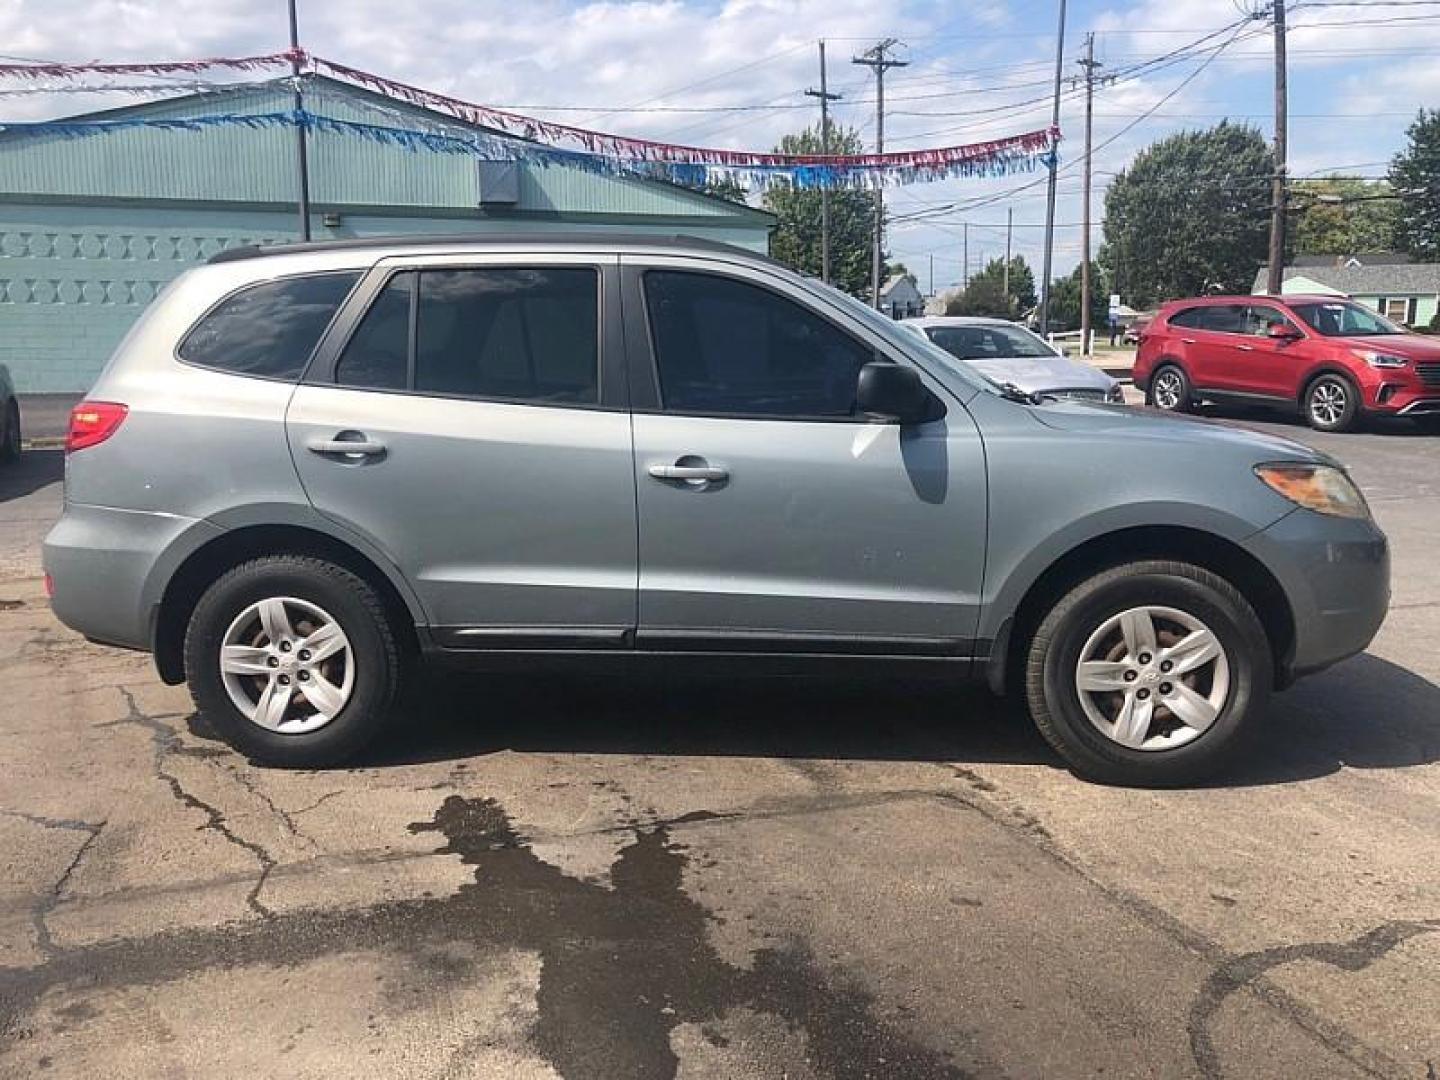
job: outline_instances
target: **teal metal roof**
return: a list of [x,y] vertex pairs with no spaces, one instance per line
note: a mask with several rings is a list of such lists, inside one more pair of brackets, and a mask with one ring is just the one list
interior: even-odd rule
[[[294,202],[296,186],[294,129],[223,127],[194,132],[136,128],[78,138],[14,133],[0,136],[0,200],[48,201],[111,200],[275,205]],[[474,157],[410,150],[345,134],[313,132],[309,139],[312,202],[319,208],[371,207],[474,210],[478,204],[478,170]],[[770,214],[659,181],[602,175],[562,165],[520,164],[519,203],[504,213],[704,219],[710,224],[764,228],[774,222]],[[467,137],[478,129],[459,120],[331,79],[306,76],[306,109],[334,118],[395,127],[422,126],[427,130]],[[287,111],[293,107],[289,81],[276,82],[146,103],[68,119],[183,118],[218,112],[250,114]]]

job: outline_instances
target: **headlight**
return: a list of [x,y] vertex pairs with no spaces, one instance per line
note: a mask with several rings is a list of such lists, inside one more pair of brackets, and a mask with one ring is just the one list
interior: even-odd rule
[[1300,506],[1322,514],[1353,519],[1369,519],[1370,511],[1361,492],[1344,471],[1328,465],[1297,463],[1256,465],[1254,472],[1264,483],[1281,495]]
[[1108,392],[1107,401],[1114,403],[1124,403],[1125,399],[1123,389],[1117,382]]
[[1358,350],[1352,350],[1353,355],[1367,363],[1371,367],[1389,369],[1407,367],[1408,359],[1400,356],[1369,350]]

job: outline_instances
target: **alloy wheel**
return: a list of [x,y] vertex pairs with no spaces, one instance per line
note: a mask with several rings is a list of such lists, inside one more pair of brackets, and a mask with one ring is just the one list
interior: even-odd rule
[[1160,409],[1171,410],[1177,409],[1181,403],[1181,397],[1183,390],[1182,378],[1175,372],[1171,370],[1166,370],[1156,377],[1153,389],[1155,403]]
[[1344,386],[1337,381],[1327,379],[1316,384],[1311,390],[1309,404],[1311,415],[1315,422],[1323,426],[1330,426],[1339,422],[1345,413],[1348,403],[1348,395]]
[[265,729],[282,734],[303,734],[320,728],[334,720],[349,701],[355,682],[355,666],[350,642],[339,623],[318,605],[292,597],[271,597],[249,605],[230,623],[220,647],[219,664],[222,680],[232,703],[248,720]]
[[1194,741],[1213,725],[1229,698],[1232,672],[1224,647],[1211,629],[1192,615],[1171,607],[1146,606],[1129,609],[1105,620],[1087,639],[1076,667],[1076,685],[1081,705],[1092,725],[1108,739],[1131,750],[1151,751],[1172,749]]

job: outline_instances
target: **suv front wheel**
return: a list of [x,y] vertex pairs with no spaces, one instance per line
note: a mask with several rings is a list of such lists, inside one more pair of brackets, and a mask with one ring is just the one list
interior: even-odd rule
[[1168,786],[1192,783],[1218,769],[1240,747],[1243,734],[1265,706],[1273,682],[1269,641],[1251,606],[1231,583],[1204,568],[1181,562],[1142,561],[1104,570],[1074,587],[1045,617],[1030,644],[1025,673],[1029,708],[1043,736],[1079,774],[1102,782],[1143,786]]
[[1306,388],[1303,401],[1305,417],[1312,428],[1324,432],[1343,432],[1354,428],[1358,415],[1360,402],[1358,389],[1345,377],[1335,374],[1324,374],[1317,378]]
[[370,585],[346,569],[312,557],[283,555],[258,558],[233,568],[208,588],[192,613],[185,641],[185,674],[198,710],[229,743],[258,763],[288,767],[318,767],[336,764],[352,756],[380,732],[398,692],[402,663],[382,601]]

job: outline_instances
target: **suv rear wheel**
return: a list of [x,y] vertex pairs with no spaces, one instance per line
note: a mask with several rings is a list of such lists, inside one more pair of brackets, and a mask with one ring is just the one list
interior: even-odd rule
[[1102,782],[1143,786],[1169,786],[1194,782],[1216,770],[1236,751],[1251,720],[1263,710],[1271,688],[1272,668],[1268,639],[1251,606],[1228,581],[1202,568],[1181,562],[1143,561],[1108,569],[1075,586],[1046,616],[1031,642],[1026,667],[1026,692],[1030,710],[1042,734],[1079,774]]
[[335,764],[352,756],[377,735],[388,716],[399,687],[401,663],[394,635],[378,595],[367,583],[349,571],[319,559],[289,555],[262,557],[233,568],[208,588],[192,613],[185,641],[185,674],[198,709],[233,746],[260,763],[290,767],[315,767]]
[[1179,412],[1189,412],[1192,401],[1192,388],[1189,380],[1185,373],[1177,364],[1166,364],[1157,369],[1152,375],[1147,393],[1147,403],[1152,407],[1166,411]]
[[1359,394],[1357,388],[1345,377],[1335,374],[1323,374],[1311,382],[1306,388],[1303,400],[1305,418],[1312,428],[1325,432],[1343,432],[1353,428],[1359,411]]

